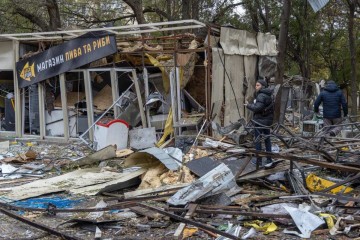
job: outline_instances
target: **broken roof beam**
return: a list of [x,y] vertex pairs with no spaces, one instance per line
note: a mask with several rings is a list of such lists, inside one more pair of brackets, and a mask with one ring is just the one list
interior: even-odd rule
[[319,160],[315,159],[300,157],[292,155],[276,153],[265,152],[261,152],[254,150],[249,149],[246,151],[253,154],[257,153],[260,156],[265,156],[265,157],[269,156],[273,158],[278,158],[287,160],[300,162],[313,165],[336,170],[346,172],[353,172],[357,173],[360,172],[360,168],[352,167],[349,166],[332,163],[326,162],[320,162]]
[[40,223],[35,222],[34,220],[30,220],[26,218],[22,217],[7,210],[0,208],[0,212],[8,216],[24,223],[41,230],[44,231],[45,231],[53,235],[61,237],[62,239],[71,240],[80,240],[79,238],[72,236],[69,235],[65,233],[62,233],[52,228],[47,226]]
[[[161,214],[169,217],[175,220],[188,224],[192,225],[199,228],[204,229],[209,231],[231,239],[237,240],[242,238],[237,237],[226,232],[221,231],[215,228],[205,224],[200,223],[196,221],[173,214],[169,212],[159,208],[150,206],[140,203],[136,204],[141,207],[149,209],[157,212]],[[188,210],[186,209],[185,209],[186,211]]]
[[[201,209],[201,205],[199,205],[199,208],[195,209],[195,213],[210,214],[217,214],[236,215],[240,215],[249,217],[264,218],[291,218],[289,215],[285,214],[273,214],[257,212],[250,212],[234,210],[229,210],[205,209]],[[188,211],[188,209],[184,208],[180,208],[170,207],[166,210],[170,211],[180,213]]]

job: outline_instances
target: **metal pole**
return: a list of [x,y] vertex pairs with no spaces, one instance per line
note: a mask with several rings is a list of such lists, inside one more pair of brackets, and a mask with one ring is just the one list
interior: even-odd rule
[[123,98],[123,97],[131,88],[134,84],[135,83],[132,83],[127,90],[123,92],[121,96],[115,101],[113,103],[97,120],[81,135],[78,137],[82,140],[87,144],[89,144],[83,139],[83,135],[84,137],[90,129],[94,127],[97,122],[104,116],[105,116],[107,112],[111,110],[120,99]]
[[[83,70],[84,78],[85,91],[86,99],[87,114],[88,122],[88,126],[89,126],[93,125],[94,121],[93,102],[92,92],[91,81],[90,72],[89,70],[85,70],[84,72]],[[89,138],[92,142],[94,138],[94,137],[92,128],[91,130],[90,128],[89,134]]]
[[135,85],[135,88],[137,96],[139,108],[142,124],[143,128],[146,128],[147,126],[146,119],[143,107],[144,106],[142,101],[142,97],[141,93],[137,76],[136,71],[137,70],[132,70],[132,79]]
[[64,135],[64,138],[67,142],[69,139],[69,137],[71,134],[69,130],[69,123],[68,112],[67,99],[67,95],[65,73],[63,73],[59,75],[60,88],[61,100],[63,116]]

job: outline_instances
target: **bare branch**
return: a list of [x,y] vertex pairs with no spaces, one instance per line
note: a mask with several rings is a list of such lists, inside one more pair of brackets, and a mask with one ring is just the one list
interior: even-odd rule
[[158,15],[163,17],[169,20],[170,20],[171,17],[165,12],[158,8],[150,7],[146,7],[143,11],[143,13],[148,13],[153,12],[158,14]]
[[29,12],[22,8],[17,5],[13,6],[15,7],[13,13],[16,14],[20,15],[25,18],[27,19],[41,28],[41,30],[46,31],[50,31],[50,28],[48,24],[44,21],[43,21],[38,17],[33,14],[29,13]]
[[212,22],[217,22],[220,18],[224,16],[226,12],[232,9],[237,6],[245,4],[243,2],[239,2],[239,3],[230,4],[223,8],[217,13],[215,15],[213,18]]

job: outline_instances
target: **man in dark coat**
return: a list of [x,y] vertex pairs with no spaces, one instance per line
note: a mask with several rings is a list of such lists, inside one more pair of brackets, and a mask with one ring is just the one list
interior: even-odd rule
[[345,117],[346,117],[348,113],[348,109],[346,101],[344,96],[342,92],[338,87],[334,81],[328,81],[323,91],[319,95],[316,100],[314,104],[314,112],[319,114],[319,107],[322,102],[323,106],[323,116],[324,126],[334,126],[326,128],[326,134],[329,134],[331,136],[336,136],[341,130],[341,126],[335,126],[341,124],[342,120],[341,111],[341,106]]
[[[257,151],[262,151],[261,141],[258,140],[264,136],[265,136],[265,146],[266,152],[271,152],[270,128],[273,122],[274,112],[274,106],[273,102],[272,95],[273,90],[267,87],[268,86],[266,81],[262,79],[258,79],[255,86],[256,94],[256,98],[253,103],[246,105],[247,109],[253,112],[253,117],[252,119],[255,124],[255,147]],[[267,157],[266,164],[272,164],[272,160],[271,157]],[[261,165],[261,158],[259,158],[258,161]]]

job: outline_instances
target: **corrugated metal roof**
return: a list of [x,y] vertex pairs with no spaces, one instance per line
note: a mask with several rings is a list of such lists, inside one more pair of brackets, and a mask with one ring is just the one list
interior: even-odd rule
[[315,13],[316,12],[318,11],[322,8],[330,1],[328,0],[308,0],[308,1],[313,9]]
[[180,163],[175,160],[175,159],[168,155],[165,151],[161,149],[156,147],[152,147],[141,151],[139,152],[145,152],[152,155],[158,159],[160,161],[170,170],[174,171],[178,170],[181,165]]

